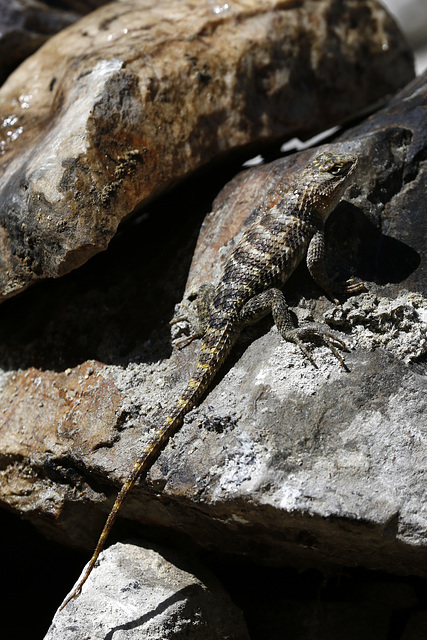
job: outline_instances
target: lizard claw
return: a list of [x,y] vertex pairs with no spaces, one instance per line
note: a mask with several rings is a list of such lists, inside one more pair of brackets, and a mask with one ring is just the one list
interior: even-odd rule
[[193,333],[187,336],[183,336],[175,340],[174,341],[174,346],[179,349],[181,349],[187,346],[195,339],[197,339],[201,337],[197,333]]
[[316,369],[318,367],[304,343],[303,340],[313,341],[313,338],[321,340],[331,351],[338,360],[345,371],[349,370],[339,350],[346,351],[350,351],[344,341],[334,333],[325,328],[323,325],[316,323],[311,323],[300,327],[298,327],[288,331],[282,335],[285,339],[296,344],[311,363]]
[[[173,338],[172,336],[173,345],[179,349],[183,348],[189,344],[195,339],[202,337],[204,333],[200,326],[197,316],[191,304],[185,301],[180,304],[179,312],[169,321],[169,325],[173,330]],[[177,325],[182,324],[183,326],[177,328]]]
[[[354,278],[350,278],[344,281],[335,283],[333,289],[334,293],[344,295],[353,295],[367,290],[366,289],[365,283]],[[339,302],[335,299],[332,300],[337,304]]]

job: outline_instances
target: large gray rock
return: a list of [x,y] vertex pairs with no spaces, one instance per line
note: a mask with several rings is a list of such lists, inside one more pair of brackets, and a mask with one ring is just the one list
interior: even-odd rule
[[[166,447],[144,481],[135,488],[122,515],[139,522],[185,532],[202,547],[243,555],[262,562],[303,566],[347,564],[426,576],[426,428],[425,424],[426,284],[425,170],[427,85],[425,75],[407,87],[383,110],[347,133],[335,144],[359,153],[360,173],[328,225],[330,268],[343,278],[359,273],[368,284],[368,291],[335,308],[317,290],[301,268],[285,291],[300,321],[326,316],[333,327],[342,330],[353,350],[345,356],[350,372],[342,371],[329,351],[320,346],[312,352],[319,369],[314,369],[293,345],[285,344],[267,323],[245,335],[202,405],[188,415],[183,428]],[[52,297],[47,288],[6,306],[3,329],[8,331],[9,343],[1,351],[1,361],[24,370],[3,375],[0,403],[3,418],[1,486],[3,502],[35,521],[42,530],[63,541],[88,546],[93,543],[120,485],[160,416],[184,386],[196,357],[198,342],[168,355],[168,327],[159,323],[175,293],[186,248],[175,254],[171,247],[173,230],[159,259],[156,246],[145,268],[120,270],[133,240],[122,235],[123,254],[112,253],[113,272],[105,259],[55,290],[67,299],[52,317],[47,306]],[[205,265],[203,276],[215,274],[222,257],[218,246],[226,242],[227,212],[237,203],[250,219],[292,175],[292,167],[305,162],[313,149],[238,176],[220,197],[201,234],[216,239],[216,259],[203,262],[203,238],[193,260]],[[92,355],[116,364],[107,366],[94,362],[75,367],[66,355],[66,345],[87,350],[82,338],[92,340]],[[40,309],[34,333],[19,330],[18,309]],[[71,367],[61,374],[40,370],[61,368],[53,356],[58,348]],[[143,327],[148,315],[155,330],[150,334]],[[158,278],[158,295],[146,284]],[[125,342],[134,330],[136,344]],[[196,284],[197,268],[193,265],[192,286]],[[134,286],[141,271],[141,288]],[[102,273],[107,282],[100,289]],[[38,361],[39,369],[27,368]]]
[[47,42],[10,77],[0,91],[0,300],[11,297],[39,279],[62,276],[106,248],[121,221],[135,209],[206,163],[235,149],[297,134],[308,135],[346,119],[405,84],[413,75],[412,55],[396,25],[376,0],[321,0],[298,3],[275,0],[237,0],[219,5],[201,0],[186,3],[181,0],[127,0],[102,7]]
[[120,640],[179,640],[250,640],[242,615],[213,575],[185,558],[162,548],[146,549],[139,545],[118,543],[102,554],[99,564],[79,597],[56,614],[45,640],[103,640],[110,637]]

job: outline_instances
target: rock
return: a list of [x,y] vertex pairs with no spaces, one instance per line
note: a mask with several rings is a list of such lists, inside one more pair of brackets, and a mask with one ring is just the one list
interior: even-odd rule
[[0,84],[4,81],[11,71],[26,58],[37,50],[49,37],[78,20],[81,16],[77,13],[50,7],[46,4],[37,0],[0,0]]
[[[78,461],[75,470],[63,463],[68,459],[70,439],[74,441],[76,451],[91,451],[95,457],[99,447],[111,447],[116,437],[120,405],[124,398],[112,382],[101,374],[106,365],[93,361],[59,373],[42,371],[34,368],[3,377],[1,387],[3,398],[8,398],[8,406],[3,405],[1,430],[11,436],[2,442],[1,458],[7,464],[0,472],[1,498],[13,509],[22,513],[32,511],[45,534],[53,538],[58,537],[58,519],[63,507],[69,481],[78,483],[80,478]],[[45,510],[47,504],[49,513],[48,518],[38,518],[37,513]],[[87,517],[87,506],[83,504],[78,519]],[[30,469],[24,460],[31,457],[33,462]],[[33,491],[27,492],[28,482],[33,486]],[[96,500],[96,491],[89,491]],[[92,539],[89,531],[87,545]],[[82,542],[79,535],[75,542]]]
[[[359,176],[329,221],[330,270],[337,268],[340,279],[359,274],[367,281],[369,291],[332,308],[301,268],[285,291],[300,321],[325,314],[331,324],[346,334],[354,349],[346,357],[350,372],[343,372],[327,349],[318,346],[313,354],[319,368],[314,370],[293,345],[285,344],[267,323],[243,337],[229,363],[201,406],[188,415],[182,430],[168,444],[146,478],[134,490],[123,511],[123,516],[147,525],[183,532],[202,547],[277,565],[318,566],[353,565],[426,576],[425,441],[426,380],[425,375],[426,331],[425,270],[427,244],[424,207],[426,175],[425,167],[427,75],[412,82],[381,111],[342,135],[334,146],[356,150],[360,158]],[[0,434],[2,501],[25,515],[57,539],[87,546],[92,545],[122,481],[163,410],[186,382],[197,351],[197,342],[169,356],[168,327],[159,324],[176,292],[188,239],[184,230],[181,253],[171,244],[176,230],[160,220],[158,234],[167,247],[162,255],[141,221],[129,235],[122,234],[111,253],[60,283],[31,291],[5,305],[2,330],[9,340],[0,352],[1,362],[28,370],[4,374],[0,400],[3,422]],[[279,177],[314,153],[309,150],[239,175],[217,199],[216,208],[201,233],[214,243],[216,253],[204,262],[199,253],[207,243],[200,241],[194,260],[213,265],[212,275],[220,262],[219,242],[226,242],[227,205],[245,209],[241,217],[251,217],[280,187]],[[108,366],[94,362],[57,374],[55,361],[48,360],[50,372],[28,369],[28,363],[67,347],[88,349],[81,336],[92,339],[94,353],[113,363]],[[34,333],[18,332],[19,317],[37,317]],[[51,318],[49,303],[60,294],[66,299]],[[171,210],[172,196],[160,203],[156,215]],[[148,313],[155,331],[141,330]],[[142,267],[129,247],[139,247]],[[258,190],[263,181],[270,190],[267,197]],[[134,331],[136,346],[125,342]],[[150,282],[158,278],[158,295]],[[124,326],[114,319],[112,308]]]
[[[388,106],[336,138],[343,152],[350,150],[359,156],[359,164],[356,185],[347,191],[346,200],[352,205],[353,215],[356,207],[365,215],[357,217],[346,212],[332,218],[330,240],[333,244],[331,270],[353,271],[365,279],[372,279],[381,284],[403,282],[408,289],[427,295],[426,280],[423,263],[427,256],[423,193],[425,175],[418,162],[426,147],[424,129],[427,125],[425,113],[427,71],[411,83],[391,100]],[[316,150],[308,149],[303,152],[243,171],[227,184],[215,200],[212,212],[205,219],[187,285],[186,296],[190,296],[204,280],[217,278],[227,255],[246,225],[275,198],[282,188],[284,174],[291,183],[293,171],[306,164]],[[357,237],[361,235],[370,246],[359,248],[359,255],[354,248],[350,254],[349,236]],[[412,211],[417,223],[404,225],[402,211]],[[395,287],[392,294],[398,294],[400,287]]]
[[[317,346],[313,355],[320,368],[315,371],[292,345],[284,344],[267,322],[245,334],[205,401],[188,416],[183,428],[166,447],[146,479],[135,488],[121,515],[149,527],[184,533],[203,548],[269,564],[307,566],[362,565],[395,573],[426,575],[425,447],[425,317],[425,174],[427,76],[413,81],[381,111],[343,134],[334,144],[360,155],[359,176],[328,224],[330,267],[341,279],[357,273],[368,283],[369,291],[333,309],[301,269],[290,281],[285,293],[300,320],[325,315],[355,348],[345,357],[351,372],[342,371],[329,351]],[[115,240],[110,250],[64,280],[42,284],[3,304],[0,329],[7,338],[0,346],[1,378],[0,409],[3,417],[0,432],[2,502],[59,540],[88,548],[94,543],[119,486],[169,400],[177,396],[186,381],[197,350],[197,342],[171,354],[167,322],[174,301],[180,298],[189,254],[189,227],[182,226],[181,211],[195,208],[214,177],[196,179],[152,207],[152,215],[133,222]],[[221,227],[228,207],[242,208],[241,225],[279,188],[285,172],[307,161],[312,149],[237,176],[218,198],[211,229],[216,248],[207,261],[195,255],[212,275],[220,262],[219,244],[228,240]],[[258,192],[263,180],[270,193]],[[198,270],[193,265],[193,284]]]
[[[289,535],[295,544],[287,556],[304,564],[304,553],[313,550],[309,562],[322,561],[323,549],[330,560],[351,564],[355,553],[360,564],[393,572],[427,573],[426,513],[419,506],[425,503],[425,363],[427,348],[426,254],[427,250],[424,197],[427,173],[419,160],[426,153],[426,73],[394,98],[387,108],[340,136],[339,148],[357,153],[360,159],[358,178],[346,195],[349,206],[341,205],[330,221],[331,272],[337,271],[342,279],[357,273],[368,282],[369,292],[349,299],[340,307],[326,309],[325,318],[331,325],[351,335],[357,352],[348,357],[352,373],[343,377],[333,369],[324,373],[303,371],[290,359],[293,349],[279,342],[274,328],[259,344],[254,342],[222,382],[210,393],[204,406],[192,414],[193,429],[188,430],[187,446],[192,446],[192,470],[177,470],[184,451],[177,446],[169,465],[163,459],[162,474],[167,480],[168,493],[186,495],[191,482],[203,505],[210,502],[218,519],[236,518],[236,530],[255,525],[244,497],[250,494],[255,502],[274,504],[289,518],[281,531],[265,513],[261,524],[269,531],[258,555],[277,563],[285,560],[273,556],[270,536],[273,530],[283,540]],[[215,278],[223,257],[219,248],[228,240],[227,225],[233,219],[233,234],[265,206],[262,184],[272,201],[280,187],[284,172],[292,182],[292,167],[306,162],[312,150],[242,173],[218,197],[212,214],[207,218],[196,253],[187,290],[189,296],[198,284],[198,262],[204,275]],[[325,311],[324,303],[314,305],[310,285],[295,311],[302,321]],[[195,437],[196,422],[222,440],[222,455],[216,448],[208,453],[206,431]],[[264,531],[259,520],[260,530],[250,532],[260,545]],[[219,513],[219,495],[231,511]],[[301,298],[301,289],[290,286],[291,297]],[[251,555],[256,552],[248,539],[245,551]],[[292,433],[282,433],[283,425],[292,425]],[[328,526],[323,537],[324,518],[332,518]],[[362,539],[368,544],[363,551],[360,545]],[[203,472],[201,462],[212,471]],[[408,439],[417,443],[413,448]]]
[[321,0],[294,4],[276,0],[241,0],[217,5],[200,1],[186,4],[179,0],[162,0],[154,5],[143,0],[127,0],[102,7],[51,39],[10,77],[0,92],[0,299],[8,298],[38,280],[64,275],[107,247],[120,222],[134,210],[208,162],[234,150],[298,134],[306,136],[345,119],[405,84],[413,75],[412,56],[394,22],[375,0]]
[[155,640],[173,638],[185,638],[189,640],[250,640],[242,615],[213,575],[182,557],[160,548],[148,549],[130,543],[122,544],[118,543],[102,554],[98,567],[94,571],[78,599],[74,600],[64,609],[56,614],[45,640],[63,639],[82,640],[88,638],[95,640],[113,636],[117,638]]

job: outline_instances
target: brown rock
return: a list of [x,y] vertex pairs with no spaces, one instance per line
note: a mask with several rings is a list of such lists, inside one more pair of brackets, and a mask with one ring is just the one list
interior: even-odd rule
[[[117,435],[116,430],[121,411],[119,407],[123,397],[113,383],[102,375],[106,365],[93,361],[59,373],[43,371],[33,368],[6,376],[1,387],[0,400],[2,421],[0,427],[2,469],[0,473],[1,500],[18,512],[37,518],[39,512],[43,512],[48,503],[48,518],[40,519],[41,528],[55,537],[57,524],[56,519],[61,512],[67,484],[71,480],[80,484],[79,461],[82,455],[96,456],[98,447],[111,447]],[[75,460],[72,467],[64,463],[66,459]]]
[[154,4],[145,0],[130,0],[106,5],[52,39],[10,77],[0,92],[0,300],[10,297],[39,279],[60,276],[81,265],[92,255],[106,248],[120,221],[140,205],[214,158],[234,149],[296,134],[307,135],[343,120],[408,81],[413,74],[412,56],[395,24],[375,0],[321,0],[298,3],[281,0],[237,0],[229,4],[164,0]]

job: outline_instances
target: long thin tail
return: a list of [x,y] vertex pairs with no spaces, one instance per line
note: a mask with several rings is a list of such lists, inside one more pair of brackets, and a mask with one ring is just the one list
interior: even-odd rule
[[84,573],[70,594],[62,604],[59,610],[63,609],[71,600],[79,595],[84,584],[92,571],[103,548],[113,525],[122,506],[136,482],[150,467],[170,437],[181,427],[184,417],[197,403],[206,390],[225,358],[231,347],[231,340],[224,340],[225,330],[211,332],[217,335],[210,335],[208,340],[205,339],[202,345],[195,375],[189,381],[183,394],[177,401],[174,409],[165,419],[161,427],[156,430],[152,440],[144,449],[122,487],[118,495],[100,536],[94,552]]

